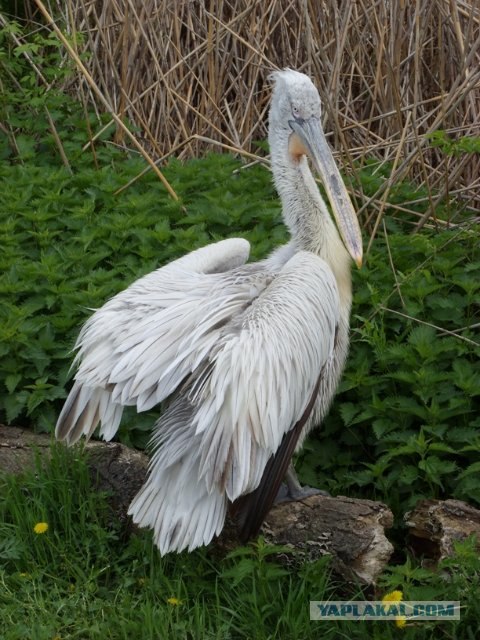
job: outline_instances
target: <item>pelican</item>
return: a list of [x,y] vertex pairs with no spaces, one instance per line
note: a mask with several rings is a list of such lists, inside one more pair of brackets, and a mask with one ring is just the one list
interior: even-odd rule
[[[166,401],[166,408],[155,425],[148,478],[130,505],[129,513],[139,526],[153,528],[155,542],[161,554],[207,545],[222,529],[229,509],[235,516],[244,540],[257,533],[286,475],[292,493],[300,489],[289,462],[311,428],[324,418],[340,378],[347,354],[351,300],[351,259],[360,266],[362,258],[362,240],[357,218],[321,126],[321,101],[313,82],[304,74],[288,69],[272,73],[273,91],[269,119],[269,138],[273,178],[281,200],[283,220],[291,232],[291,240],[260,262],[248,263],[250,245],[245,239],[231,238],[200,248],[137,280],[94,312],[82,328],[76,344],[76,379],[56,424],[56,437],[72,445],[82,436],[90,437],[100,422],[100,434],[107,441],[115,435],[125,406],[134,405],[139,413]],[[332,219],[309,168],[308,157],[321,177],[334,214]]]

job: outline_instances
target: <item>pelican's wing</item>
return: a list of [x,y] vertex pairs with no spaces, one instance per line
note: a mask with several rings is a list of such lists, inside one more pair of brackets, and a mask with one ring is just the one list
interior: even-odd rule
[[[154,527],[154,538],[162,553],[192,549],[211,540],[222,529],[228,502],[254,491],[260,484],[267,469],[270,480],[276,483],[293,453],[298,436],[294,426],[309,415],[321,372],[331,362],[339,316],[338,292],[334,276],[327,264],[312,253],[298,252],[286,263],[271,283],[238,316],[223,327],[208,355],[185,383],[182,390],[159,421],[154,438],[156,451],[151,463],[149,478],[132,503],[129,512],[138,524]],[[276,454],[277,464],[267,467],[269,460]]]
[[257,471],[249,466],[258,449],[269,456],[279,450],[284,434],[290,431],[303,414],[311,397],[321,371],[332,357],[339,314],[338,292],[334,276],[327,264],[310,252],[299,252],[290,259],[267,288],[256,297],[240,317],[226,326],[222,337],[213,347],[206,370],[193,384],[189,396],[195,406],[193,424],[196,434],[200,436],[201,475],[205,477],[208,485],[223,482],[229,499],[233,500],[258,486]]
[[76,344],[78,351],[75,361],[78,366],[74,385],[59,417],[56,428],[57,438],[73,443],[83,434],[89,437],[101,421],[101,435],[110,440],[118,428],[124,406],[136,405],[138,411],[147,410],[171,394],[211,351],[218,337],[218,330],[234,316],[242,311],[268,282],[262,274],[257,275],[250,265],[240,268],[248,259],[250,243],[241,239],[229,239],[199,249],[139,279],[96,311],[83,327]]
[[303,414],[292,429],[285,434],[279,448],[270,458],[265,467],[260,483],[253,492],[242,496],[233,503],[232,512],[237,523],[240,539],[245,542],[258,533],[265,518],[274,503],[286,474],[301,434],[312,413],[317,397],[323,373],[323,369],[319,377],[311,398]]

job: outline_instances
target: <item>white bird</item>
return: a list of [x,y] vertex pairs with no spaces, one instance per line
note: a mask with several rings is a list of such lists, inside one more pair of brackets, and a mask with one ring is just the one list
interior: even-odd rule
[[[322,102],[309,77],[289,69],[271,74],[274,87],[269,119],[269,140],[274,181],[282,203],[283,218],[291,233],[291,241],[260,262],[247,264],[250,246],[246,239],[227,239],[196,250],[137,280],[95,312],[82,328],[77,343],[75,382],[57,422],[56,437],[72,445],[83,435],[89,438],[100,422],[100,434],[108,441],[115,435],[125,406],[134,405],[140,413],[166,400],[169,405],[154,426],[153,449],[148,478],[128,509],[136,524],[152,528],[160,554],[207,545],[223,528],[228,508],[232,503],[244,538],[257,532],[278,491],[294,451],[298,450],[310,428],[322,420],[334,395],[347,355],[351,298],[350,259],[361,265],[362,243],[357,218],[325,138],[320,121]],[[335,217],[336,226],[321,196],[307,162],[309,156],[321,177]]]

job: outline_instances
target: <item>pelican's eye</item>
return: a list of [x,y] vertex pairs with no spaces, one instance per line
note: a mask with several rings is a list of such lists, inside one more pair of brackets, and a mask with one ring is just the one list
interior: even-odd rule
[[295,122],[301,125],[305,122],[304,116],[303,118],[301,114],[301,110],[299,107],[292,105],[292,114]]

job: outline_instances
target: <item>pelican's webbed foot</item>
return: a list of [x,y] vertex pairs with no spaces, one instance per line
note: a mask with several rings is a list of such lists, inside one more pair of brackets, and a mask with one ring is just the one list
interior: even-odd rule
[[293,465],[290,464],[285,477],[285,482],[281,485],[274,503],[277,504],[284,502],[301,500],[314,495],[330,496],[330,494],[326,491],[306,486],[302,486],[299,481]]

